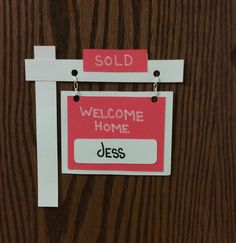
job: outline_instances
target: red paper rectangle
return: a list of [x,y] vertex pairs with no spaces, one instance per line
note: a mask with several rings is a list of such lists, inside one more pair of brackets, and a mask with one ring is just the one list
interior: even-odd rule
[[121,50],[101,49],[83,49],[83,71],[86,72],[147,72],[147,62],[148,58],[147,55],[147,50],[143,49],[129,50]]
[[[68,168],[71,170],[83,170],[110,171],[131,171],[154,172],[160,172],[164,171],[164,146],[166,98],[164,97],[159,97],[158,102],[152,103],[150,97],[97,97],[81,96],[79,102],[74,102],[73,96],[67,96],[67,105],[68,115],[67,119],[68,125]],[[79,139],[134,139],[138,139],[155,140],[158,148],[155,162],[151,164],[121,164],[112,164],[108,162],[90,164],[92,163],[80,163],[75,161],[74,155],[75,141]],[[117,126],[120,124],[125,124],[126,126],[123,132],[116,130],[112,132],[112,131],[108,129],[111,124]],[[102,130],[95,127],[99,122],[104,127]],[[130,114],[136,114],[135,117]],[[149,149],[143,148],[144,151]],[[126,112],[127,116],[123,116]]]

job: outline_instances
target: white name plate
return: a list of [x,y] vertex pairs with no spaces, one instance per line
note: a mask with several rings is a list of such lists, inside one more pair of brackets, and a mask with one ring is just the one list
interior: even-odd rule
[[74,143],[74,158],[77,163],[89,163],[126,164],[154,164],[157,160],[157,141],[153,139],[77,139]]

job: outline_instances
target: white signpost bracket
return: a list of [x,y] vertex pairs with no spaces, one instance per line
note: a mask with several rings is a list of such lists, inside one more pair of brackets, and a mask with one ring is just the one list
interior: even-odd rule
[[70,81],[74,81],[74,77],[71,75],[71,71],[75,68],[78,72],[78,80],[82,82],[115,82],[152,83],[154,79],[153,72],[157,69],[160,73],[160,77],[159,79],[161,83],[183,83],[183,74],[184,60],[148,60],[148,72],[87,72],[83,72],[83,60],[64,60],[60,59],[52,60],[45,60],[41,59],[39,60],[25,59],[26,74],[26,80],[35,80],[47,82],[52,80],[63,81],[65,82]]
[[183,78],[184,60],[148,60],[148,72],[83,72],[83,60],[73,60],[55,59],[55,46],[34,46],[34,55],[35,59],[25,59],[25,69],[26,81],[35,81],[36,103],[36,118],[37,140],[37,152],[38,174],[38,207],[58,207],[58,159],[57,136],[57,124],[56,81],[72,82],[75,80],[70,71],[76,69],[78,72],[78,81],[85,82],[118,82],[123,83],[127,82],[132,83],[153,83],[154,78],[153,73],[157,69],[160,73],[159,82],[164,83],[183,83]]

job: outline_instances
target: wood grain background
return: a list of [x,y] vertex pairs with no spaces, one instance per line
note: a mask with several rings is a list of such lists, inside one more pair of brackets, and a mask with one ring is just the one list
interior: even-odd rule
[[[46,242],[119,243],[151,243],[164,242],[188,243],[203,242],[209,243],[236,242],[236,89],[236,0],[118,0],[80,0],[0,0],[0,243]],[[181,58],[185,59],[185,84],[162,84],[160,90],[171,90],[175,92],[174,111],[172,175],[168,177],[102,176],[60,175],[60,208],[37,208],[37,180],[34,82],[24,82],[24,58],[33,58],[33,45],[56,45],[57,58],[81,58],[82,48],[147,48],[150,59],[168,59]],[[151,90],[152,84],[95,84],[81,84],[81,90],[118,90],[122,91]],[[73,85],[60,83],[57,90],[71,90]]]

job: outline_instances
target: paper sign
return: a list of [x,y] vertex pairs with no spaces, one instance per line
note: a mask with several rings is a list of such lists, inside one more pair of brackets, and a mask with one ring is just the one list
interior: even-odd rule
[[138,50],[121,50],[101,49],[83,49],[83,71],[86,72],[147,72],[147,50],[140,49]]
[[170,175],[171,146],[172,122],[172,110],[173,96],[172,92],[160,92],[158,102],[151,102],[152,92],[81,92],[79,102],[75,102],[73,98],[74,92],[61,92],[62,133],[62,173],[89,174],[122,174],[145,175]]

